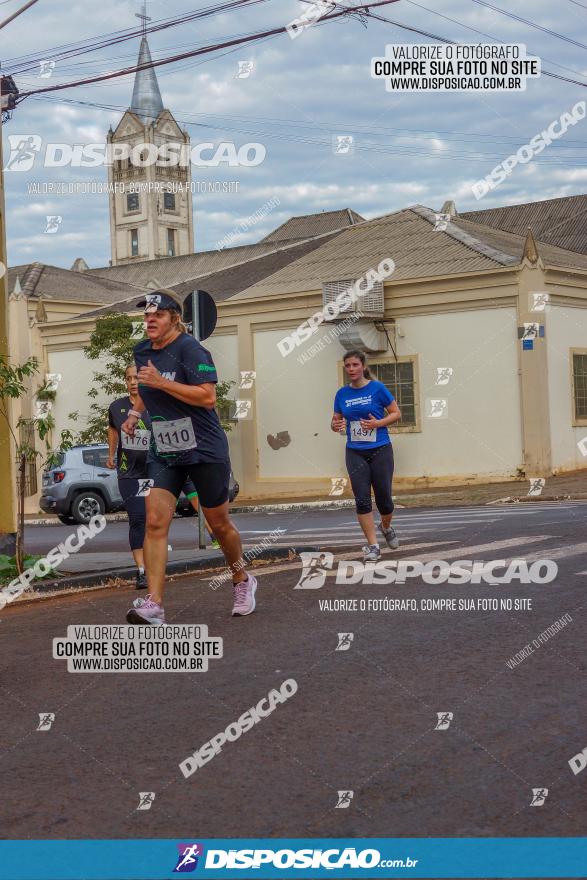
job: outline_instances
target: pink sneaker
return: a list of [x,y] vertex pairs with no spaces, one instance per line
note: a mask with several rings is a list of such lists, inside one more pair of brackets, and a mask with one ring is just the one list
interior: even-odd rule
[[255,597],[257,586],[257,579],[249,574],[246,580],[233,585],[234,605],[232,611],[232,616],[245,616],[250,614],[254,611],[256,606]]
[[148,624],[157,625],[165,623],[165,614],[163,606],[153,601],[150,593],[144,598],[134,599],[133,606],[127,613],[126,618],[129,624]]

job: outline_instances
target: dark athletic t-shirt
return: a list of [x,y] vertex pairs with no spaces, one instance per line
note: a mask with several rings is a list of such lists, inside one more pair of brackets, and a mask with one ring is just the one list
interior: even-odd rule
[[[152,433],[149,460],[158,460],[172,465],[225,461],[229,459],[228,442],[216,411],[188,404],[159,389],[151,388],[139,383],[139,392],[151,419]],[[162,349],[154,349],[149,339],[140,341],[135,348],[134,353],[137,370],[151,362],[168,380],[188,385],[195,385],[218,382],[217,373],[210,353],[192,336],[183,333]]]
[[118,477],[139,478],[146,478],[146,465],[151,437],[151,423],[147,412],[143,413],[143,418],[137,423],[134,441],[121,431],[121,425],[127,420],[128,412],[132,407],[130,398],[126,396],[112,402],[108,411],[109,425],[117,431],[119,438],[116,457]]

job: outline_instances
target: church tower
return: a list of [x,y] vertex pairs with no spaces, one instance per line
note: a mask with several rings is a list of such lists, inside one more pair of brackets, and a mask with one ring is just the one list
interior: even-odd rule
[[[194,246],[191,182],[190,141],[188,133],[180,128],[169,110],[164,108],[154,67],[147,67],[136,71],[131,104],[114,131],[110,129],[107,140],[110,162],[108,166],[111,247],[111,266],[194,253]],[[142,15],[144,26],[138,61],[138,67],[152,63],[145,29],[146,16]],[[181,162],[171,165],[168,157],[181,155]]]

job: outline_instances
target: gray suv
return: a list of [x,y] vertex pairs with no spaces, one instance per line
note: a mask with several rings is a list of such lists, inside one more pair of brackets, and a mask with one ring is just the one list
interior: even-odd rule
[[[123,509],[123,501],[118,489],[117,471],[106,466],[108,458],[108,447],[104,444],[76,446],[66,451],[58,453],[56,463],[50,468],[44,471],[42,481],[42,493],[39,503],[44,512],[56,514],[61,522],[66,524],[79,523],[88,523],[93,516]],[[176,511],[180,516],[193,516],[195,512],[191,503],[182,491],[178,500]],[[239,492],[239,485],[230,471],[229,498],[231,504]]]
[[39,504],[43,511],[56,514],[62,523],[87,523],[93,516],[119,510],[124,506],[118,488],[116,470],[106,467],[108,456],[108,446],[103,444],[74,447],[58,454],[56,464],[44,471],[42,481],[42,493]]

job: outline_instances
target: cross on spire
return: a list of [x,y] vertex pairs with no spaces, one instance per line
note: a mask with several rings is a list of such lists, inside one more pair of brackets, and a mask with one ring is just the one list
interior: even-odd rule
[[142,32],[144,38],[146,35],[147,22],[151,21],[152,19],[146,15],[147,9],[147,0],[143,0],[142,9],[142,13],[136,13],[135,17],[139,18],[142,22]]

